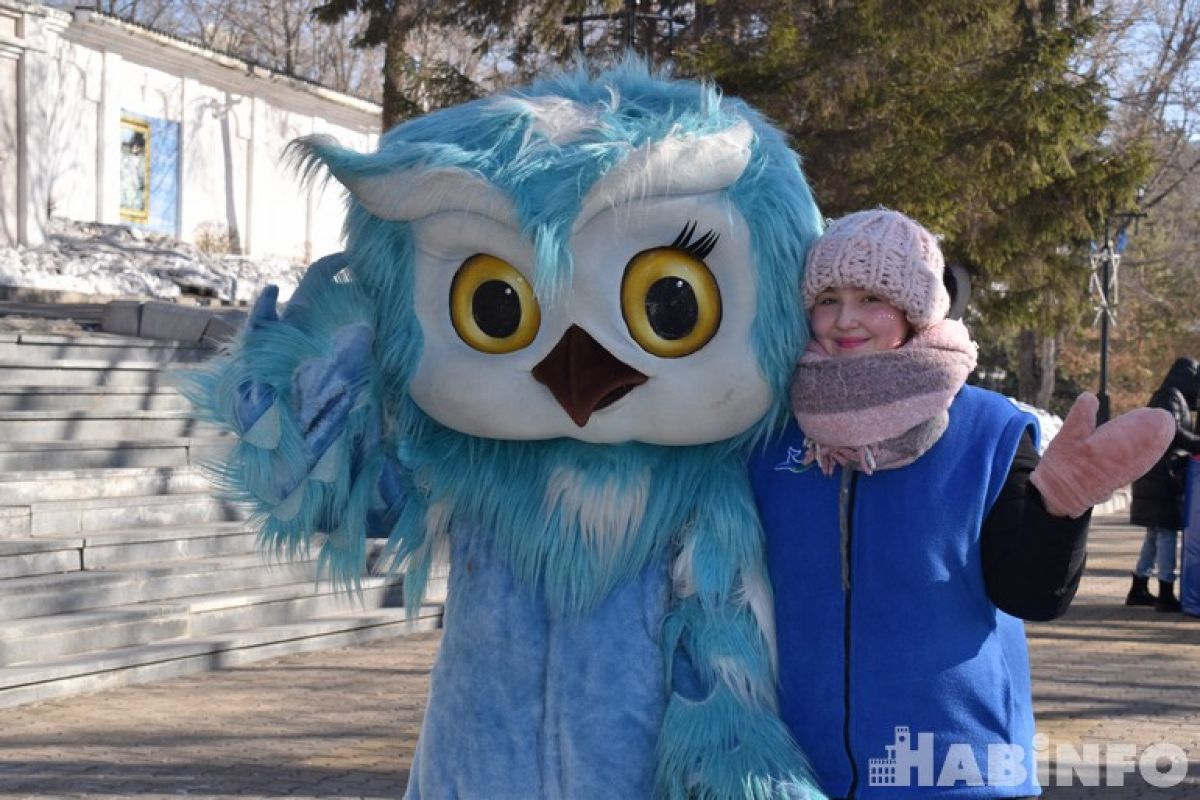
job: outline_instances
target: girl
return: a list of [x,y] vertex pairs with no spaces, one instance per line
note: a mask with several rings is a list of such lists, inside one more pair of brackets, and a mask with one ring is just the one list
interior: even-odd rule
[[1021,619],[1051,619],[1066,611],[1082,574],[1090,507],[1151,466],[1168,444],[1174,427],[1163,411],[1140,409],[1095,430],[1096,398],[1082,395],[1039,464],[1036,421],[1000,395],[964,384],[976,361],[976,348],[962,323],[944,318],[949,307],[938,243],[927,230],[895,211],[871,210],[834,221],[809,252],[803,289],[813,340],[797,367],[791,391],[796,424],[751,464],[751,477],[765,530],[776,611],[782,715],[809,759],[831,798],[1016,797],[1038,795],[1027,650]]

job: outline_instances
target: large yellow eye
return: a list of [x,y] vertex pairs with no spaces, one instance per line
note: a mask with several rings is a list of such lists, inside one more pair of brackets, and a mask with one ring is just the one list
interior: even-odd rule
[[510,353],[525,347],[534,340],[540,325],[540,312],[532,287],[520,272],[506,261],[487,254],[478,254],[469,258],[460,266],[452,282],[450,296],[450,310],[452,323],[459,336],[472,348],[490,354]]
[[644,251],[634,256],[627,265],[622,284],[622,312],[631,335],[642,348],[656,356],[671,358],[686,356],[702,348],[715,334],[721,322],[721,295],[715,279],[703,260],[675,247],[662,247]]

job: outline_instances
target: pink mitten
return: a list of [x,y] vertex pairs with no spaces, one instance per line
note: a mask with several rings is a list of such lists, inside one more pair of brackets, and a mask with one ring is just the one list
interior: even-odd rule
[[1162,409],[1142,408],[1123,414],[1096,429],[1095,424],[1098,401],[1095,395],[1085,392],[1078,397],[1058,433],[1051,442],[1041,460],[1030,476],[1030,480],[1040,492],[1048,512],[1058,516],[1078,517],[1095,505],[1108,499],[1114,491],[1141,476],[1153,466],[1164,453],[1175,435],[1176,428],[1172,414]]

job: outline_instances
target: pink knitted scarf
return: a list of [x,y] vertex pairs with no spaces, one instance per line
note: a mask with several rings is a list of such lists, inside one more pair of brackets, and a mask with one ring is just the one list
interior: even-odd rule
[[815,461],[826,475],[831,474],[836,465],[849,466],[868,474],[877,470],[901,467],[914,461],[938,440],[948,424],[948,408],[976,364],[977,348],[964,325],[958,320],[943,320],[921,331],[898,349],[861,356],[832,358],[813,340],[796,367],[791,388],[792,410],[806,437],[805,464]]

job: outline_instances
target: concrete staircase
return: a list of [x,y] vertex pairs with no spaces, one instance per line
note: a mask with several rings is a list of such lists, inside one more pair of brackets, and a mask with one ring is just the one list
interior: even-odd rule
[[255,550],[254,537],[240,510],[211,497],[197,465],[228,447],[230,439],[187,418],[186,401],[171,388],[164,367],[207,357],[212,351],[200,346],[96,334],[0,333],[0,708],[126,684],[156,680],[295,652],[347,645],[432,628],[440,624],[440,605],[424,606],[415,621],[406,620],[397,581],[366,577],[361,598],[348,598],[315,581],[312,561],[270,564]]

